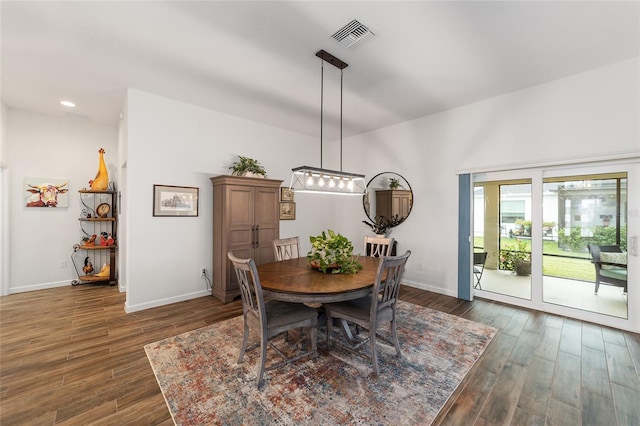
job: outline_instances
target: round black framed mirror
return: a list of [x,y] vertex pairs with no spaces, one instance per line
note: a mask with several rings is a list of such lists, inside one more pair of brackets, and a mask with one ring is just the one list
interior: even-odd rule
[[372,223],[382,220],[386,220],[392,223],[390,228],[398,225],[404,221],[410,214],[413,204],[413,193],[410,184],[404,177],[397,173],[393,172],[382,172],[373,177],[367,184],[367,192],[363,197],[363,207],[367,216]]

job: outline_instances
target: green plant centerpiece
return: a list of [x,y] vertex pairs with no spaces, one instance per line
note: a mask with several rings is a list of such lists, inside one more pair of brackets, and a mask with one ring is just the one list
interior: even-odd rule
[[307,255],[307,261],[314,267],[324,273],[329,272],[335,274],[351,274],[356,273],[363,267],[353,255],[353,244],[344,236],[330,229],[317,236],[310,236],[311,248]]
[[386,218],[388,217],[377,215],[379,216],[375,216],[374,220],[370,222],[368,221],[361,221],[365,224],[371,228],[373,232],[377,235],[387,235],[388,232],[390,232],[390,229],[398,225],[402,221],[398,214],[390,218]]
[[232,171],[232,175],[239,176],[244,176],[248,174],[258,175],[264,177],[267,175],[266,171],[262,165],[256,160],[251,158],[242,156],[238,156],[238,160],[233,163],[228,169]]

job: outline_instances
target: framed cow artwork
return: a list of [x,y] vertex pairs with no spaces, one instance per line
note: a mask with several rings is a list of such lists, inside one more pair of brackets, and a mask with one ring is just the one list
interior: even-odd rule
[[65,208],[69,207],[68,179],[39,178],[31,177],[24,178],[24,198],[26,207],[34,207]]

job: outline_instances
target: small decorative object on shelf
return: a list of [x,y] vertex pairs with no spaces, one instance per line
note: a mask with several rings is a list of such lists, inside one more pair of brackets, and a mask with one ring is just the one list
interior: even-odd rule
[[99,168],[97,173],[94,179],[89,181],[90,188],[94,191],[107,191],[109,183],[108,174],[107,168],[104,159],[104,155],[105,151],[102,147],[99,151]]
[[329,272],[335,274],[353,274],[358,272],[363,266],[357,261],[357,256],[353,256],[353,244],[344,236],[329,229],[316,236],[310,236],[311,248],[307,255],[307,261],[313,267],[324,273]]
[[84,265],[82,269],[85,274],[87,275],[91,275],[93,271],[93,264],[90,262],[89,257],[90,256],[87,256],[84,261]]
[[99,218],[103,218],[107,217],[110,211],[110,207],[108,203],[100,203],[96,208],[96,213]]

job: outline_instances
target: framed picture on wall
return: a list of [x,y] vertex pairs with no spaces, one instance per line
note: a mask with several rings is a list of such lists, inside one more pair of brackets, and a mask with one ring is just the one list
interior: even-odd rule
[[288,187],[281,187],[281,201],[294,201],[294,191]]
[[198,202],[199,188],[195,187],[189,187],[165,185],[153,185],[153,216],[161,216],[178,217],[182,216],[189,217],[193,217],[198,216]]
[[24,180],[24,201],[26,207],[37,207],[66,208],[69,206],[68,179],[39,178],[35,177],[26,177]]
[[280,202],[279,206],[280,216],[280,220],[295,220],[295,202],[286,201],[284,202]]

